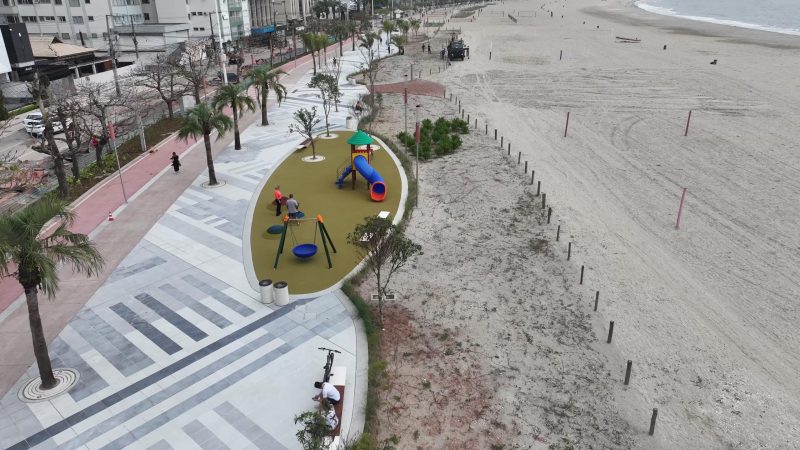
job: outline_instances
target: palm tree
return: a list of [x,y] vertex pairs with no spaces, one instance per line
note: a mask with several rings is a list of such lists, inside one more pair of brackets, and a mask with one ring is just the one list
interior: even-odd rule
[[260,101],[262,120],[262,126],[269,125],[267,114],[267,101],[270,90],[276,93],[279,106],[288,93],[286,87],[279,82],[280,76],[286,73],[280,69],[274,70],[270,70],[265,66],[260,66],[250,71],[250,77],[252,84],[256,87],[258,96]]
[[382,29],[386,34],[387,38],[386,43],[387,41],[387,52],[390,52],[391,33],[396,29],[395,23],[391,20],[387,20],[382,22]]
[[417,36],[418,31],[421,25],[421,21],[418,19],[411,19],[409,23],[409,24],[412,30],[413,29],[415,36]]
[[340,57],[343,56],[343,42],[349,35],[350,31],[345,22],[339,22],[333,27],[332,31],[337,40],[339,41]]
[[347,29],[349,34],[352,38],[351,44],[352,46],[352,51],[356,51],[355,50],[356,43],[355,34],[357,30],[357,27],[355,23],[351,21],[345,23],[345,25]]
[[242,116],[245,108],[255,112],[256,104],[252,98],[248,95],[246,85],[238,84],[228,84],[219,88],[213,102],[213,106],[220,111],[225,107],[230,106],[232,110],[234,134],[235,150],[241,150],[240,134],[238,124],[238,118]]
[[213,186],[218,184],[215,173],[211,148],[210,135],[213,129],[217,131],[219,140],[233,125],[231,119],[220,111],[215,109],[204,103],[200,103],[188,111],[185,117],[182,125],[178,132],[178,137],[186,141],[190,137],[195,138],[202,135],[204,140],[209,178],[209,185]]
[[[59,265],[65,263],[72,266],[73,270],[91,277],[96,275],[102,270],[104,263],[102,256],[87,236],[69,231],[75,217],[63,201],[47,196],[16,213],[0,216],[0,277],[14,276],[24,289],[27,305],[34,352],[41,379],[41,388],[50,389],[56,386],[57,381],[54,377],[39,312],[38,294],[39,290],[52,298],[58,289],[59,280],[58,273]],[[52,218],[57,218],[60,223],[52,233],[46,234],[42,232],[44,227]]]
[[399,54],[402,55],[404,54],[404,47],[407,42],[406,38],[403,36],[396,35],[391,37],[391,43],[393,43],[398,49]]
[[314,54],[316,50],[316,45],[317,41],[315,35],[312,33],[306,33],[301,36],[305,48],[311,53],[313,65],[313,74],[316,74],[316,62]]
[[324,58],[327,62],[327,48],[329,40],[326,33],[320,32],[322,33],[317,33],[315,37],[316,41],[316,45],[318,57],[319,59],[320,57],[319,66],[322,67],[322,54],[320,54],[320,50],[323,50]]
[[397,21],[396,25],[399,30],[403,33],[403,35],[406,39],[407,41],[407,36],[409,31],[411,27],[409,22],[401,19]]

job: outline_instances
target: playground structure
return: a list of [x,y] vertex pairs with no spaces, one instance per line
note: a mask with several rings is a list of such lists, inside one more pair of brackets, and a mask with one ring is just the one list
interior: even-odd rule
[[[280,239],[273,268],[274,269],[278,268],[279,259],[284,249],[287,232],[291,235],[293,243],[292,252],[298,259],[310,259],[319,251],[316,242],[318,233],[321,238],[328,264],[329,270],[333,267],[328,246],[329,243],[332,251],[336,253],[336,249],[324,224],[324,221],[321,215],[317,215],[316,218],[302,219],[291,219],[288,215],[284,216]],[[313,242],[309,243],[298,243],[295,237],[292,224],[302,225],[302,222],[315,221],[314,235]]]
[[373,138],[359,129],[347,142],[351,147],[350,157],[345,168],[337,178],[336,183],[341,190],[345,179],[350,174],[352,179],[352,188],[355,189],[356,181],[356,172],[362,175],[369,185],[370,197],[374,202],[380,202],[384,200],[387,193],[385,183],[379,172],[371,165],[373,149],[372,148]]

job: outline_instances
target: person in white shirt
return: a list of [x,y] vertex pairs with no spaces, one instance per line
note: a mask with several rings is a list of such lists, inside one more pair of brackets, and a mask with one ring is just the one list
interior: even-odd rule
[[340,401],[341,397],[339,392],[331,383],[327,382],[315,382],[314,385],[315,388],[321,389],[321,393],[311,399],[318,400],[324,406],[326,402],[331,405],[337,405]]

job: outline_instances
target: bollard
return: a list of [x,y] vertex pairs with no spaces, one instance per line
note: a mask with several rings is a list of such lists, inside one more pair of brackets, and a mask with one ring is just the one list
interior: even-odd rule
[[432,73],[432,68],[429,68],[429,75],[433,74]]
[[560,50],[559,60],[561,61],[562,59],[563,54],[563,50]]
[[509,141],[508,146],[508,150],[510,156],[511,149],[511,145]]
[[600,290],[596,291],[595,301],[594,306],[594,311],[597,311],[599,300]]
[[474,124],[475,129],[478,129],[478,120],[476,117],[475,122],[475,126]]
[[467,121],[467,127],[470,122],[470,116],[471,115],[467,114],[467,118],[466,123]]
[[627,363],[626,372],[624,381],[624,385],[629,385],[630,378],[632,366],[632,361],[628,359]]
[[571,250],[572,244],[570,241],[568,244],[568,251],[567,260],[570,260],[571,256]]
[[525,166],[524,166],[525,168],[524,173],[526,173],[527,175],[528,169],[528,161],[525,161]]
[[533,185],[534,181],[535,174],[535,170],[532,170],[531,173],[531,178],[530,185]]
[[584,272],[585,266],[583,265],[581,266],[580,279],[579,284],[583,285],[584,276]]
[[453,95],[454,94],[450,93],[450,101],[454,100],[453,99]]
[[551,220],[552,213],[552,209],[550,206],[548,209],[547,222],[547,224],[550,224]]
[[607,341],[607,343],[611,343],[612,341],[614,326],[614,321],[610,321],[609,331]]
[[[519,152],[518,155],[518,166],[521,162],[521,152]],[[510,152],[510,145],[509,147],[509,154]]]
[[497,129],[494,129],[494,139],[497,140]]
[[462,108],[461,113],[461,117],[463,121],[464,115],[464,111]]
[[649,435],[653,436],[654,432],[658,413],[658,409],[654,407],[651,418],[651,422],[649,431]]
[[488,135],[488,124],[489,123],[485,124],[485,134]]
[[546,194],[544,193],[542,193],[542,203],[541,208],[544,210],[546,206]]
[[557,228],[556,241],[559,241],[560,237],[560,225],[558,225]]
[[503,142],[504,138],[505,137],[501,136],[501,140],[500,144],[501,150],[503,146]]
[[541,192],[541,180],[537,181],[537,191],[536,196],[539,196]]

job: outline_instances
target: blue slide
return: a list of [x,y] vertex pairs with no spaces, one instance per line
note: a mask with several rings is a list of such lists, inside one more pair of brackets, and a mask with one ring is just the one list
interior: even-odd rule
[[[359,155],[354,158],[353,163],[356,169],[367,181],[370,187],[370,196],[373,201],[380,202],[384,200],[386,195],[386,187],[383,179],[376,169],[369,164],[363,155]],[[348,165],[343,172],[337,181],[339,188],[341,188],[345,178],[351,173],[352,169],[351,165]]]

